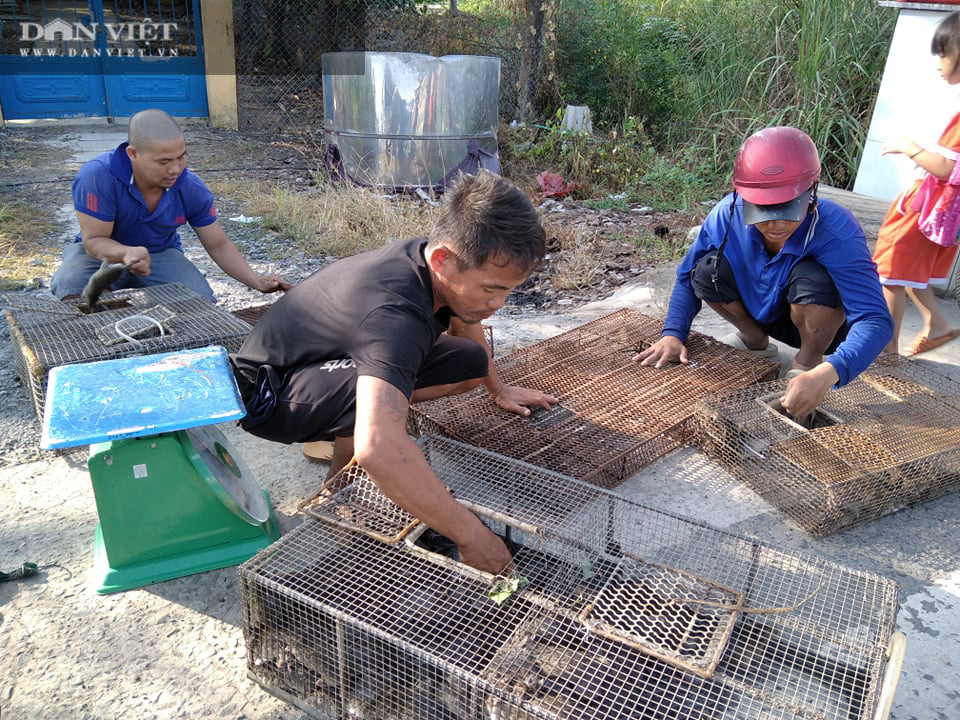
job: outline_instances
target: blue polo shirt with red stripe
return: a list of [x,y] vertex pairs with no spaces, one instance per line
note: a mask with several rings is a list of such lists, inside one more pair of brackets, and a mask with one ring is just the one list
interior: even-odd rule
[[[134,182],[131,162],[126,152],[128,143],[124,142],[113,150],[99,155],[83,165],[73,182],[72,191],[75,210],[103,221],[113,223],[112,239],[127,246],[144,246],[152,253],[182,247],[178,228],[186,223],[196,228],[210,225],[218,219],[213,194],[198,176],[188,169],[184,170],[173,185],[166,190],[155,210],[151,213],[142,194]],[[78,233],[76,241],[82,240]]]

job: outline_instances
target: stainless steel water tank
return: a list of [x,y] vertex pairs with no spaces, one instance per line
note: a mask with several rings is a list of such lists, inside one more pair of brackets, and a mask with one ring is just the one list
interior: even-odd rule
[[459,55],[438,57],[412,53],[366,52],[343,52],[322,54],[326,144],[339,148],[344,170],[355,181],[368,185],[395,188],[436,187],[466,155],[470,140],[488,152],[495,152],[498,115],[500,59],[492,57]]

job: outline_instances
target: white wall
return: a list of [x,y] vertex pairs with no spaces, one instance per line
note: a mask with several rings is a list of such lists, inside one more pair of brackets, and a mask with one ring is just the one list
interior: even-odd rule
[[935,144],[951,116],[960,109],[960,86],[949,86],[939,77],[938,58],[930,53],[930,42],[936,26],[949,12],[942,9],[932,10],[894,9],[887,11],[899,14],[854,187],[856,193],[891,201],[915,177],[916,165],[903,155],[881,157],[880,152],[886,140],[907,134],[921,144],[928,145]]

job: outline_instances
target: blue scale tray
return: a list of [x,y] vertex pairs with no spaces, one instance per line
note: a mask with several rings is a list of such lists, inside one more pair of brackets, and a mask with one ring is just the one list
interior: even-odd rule
[[49,372],[40,448],[51,450],[162,433],[239,419],[246,415],[224,347],[209,347],[55,367]]

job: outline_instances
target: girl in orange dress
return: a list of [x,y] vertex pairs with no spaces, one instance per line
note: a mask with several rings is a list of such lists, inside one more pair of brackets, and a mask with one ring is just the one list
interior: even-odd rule
[[[912,299],[923,317],[924,325],[907,354],[914,355],[934,349],[960,335],[960,328],[952,328],[939,309],[931,284],[940,285],[947,283],[958,246],[943,247],[929,240],[919,229],[920,211],[911,209],[924,178],[920,179],[895,199],[879,231],[873,257],[876,263],[887,304],[894,321],[893,337],[884,352],[898,352],[898,342],[907,296]],[[938,178],[936,193],[950,176],[960,153],[960,112],[950,121],[934,148],[924,148],[906,136],[884,146],[882,154],[905,154],[927,173]],[[960,11],[954,11],[938,25],[931,43],[931,52],[939,58],[939,69],[944,80],[951,85],[960,84]]]

